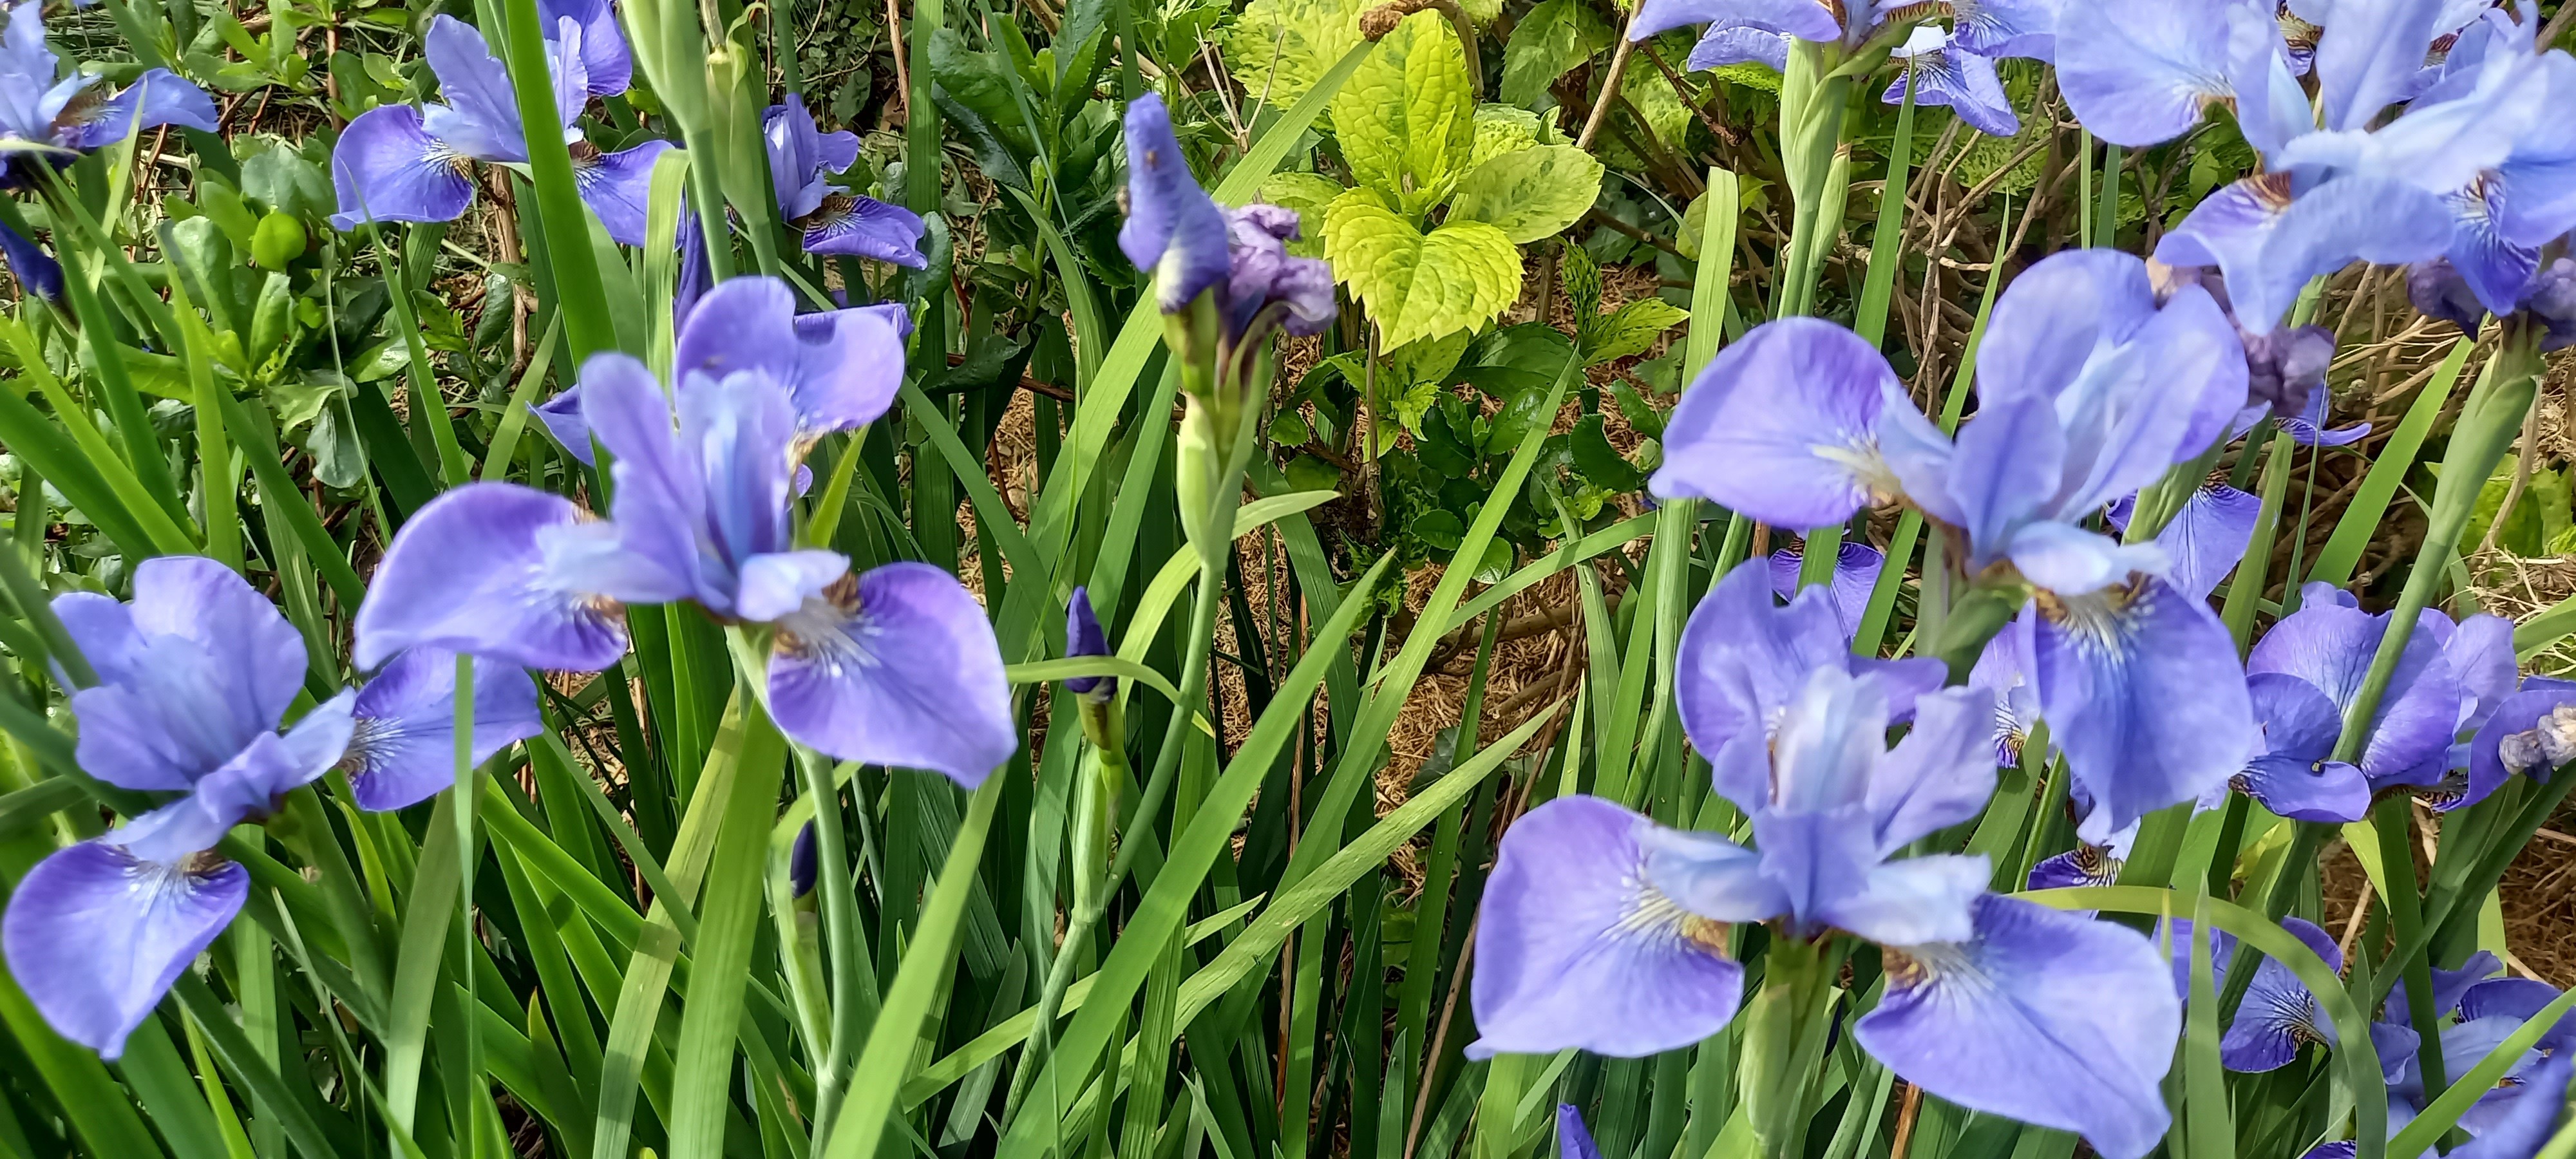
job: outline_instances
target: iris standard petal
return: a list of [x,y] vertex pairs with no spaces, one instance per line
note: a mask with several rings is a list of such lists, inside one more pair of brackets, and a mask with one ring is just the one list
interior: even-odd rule
[[1951,108],[1961,120],[1988,136],[2009,137],[2018,132],[2020,124],[1990,58],[1957,47],[1935,27],[1918,26],[1911,41],[1894,55],[1905,61],[1904,70],[1882,95],[1883,104],[1902,104],[1910,84],[1917,105]]
[[803,225],[803,247],[808,253],[869,258],[915,269],[927,268],[928,260],[919,249],[927,228],[922,218],[910,210],[859,194],[828,193]]
[[2218,265],[2225,273],[2239,323],[2250,333],[2266,333],[2277,325],[2311,277],[2333,272],[2356,259],[2382,264],[2399,264],[2432,258],[2447,249],[2451,239],[2451,214],[2438,197],[2412,185],[2381,176],[2358,174],[2334,177],[2292,196],[2292,175],[2278,172],[2244,179],[2210,195],[2157,247],[2156,259],[2174,265]]
[[1671,29],[1691,25],[1750,28],[1812,41],[1830,43],[1841,39],[1844,29],[1834,10],[1820,0],[1646,0],[1629,30],[1631,38],[1640,40]]
[[46,139],[61,107],[47,100],[56,87],[60,60],[48,47],[41,6],[17,6],[0,32],[0,135],[33,141]]
[[525,162],[528,158],[512,85],[505,66],[493,55],[480,32],[444,13],[434,17],[424,39],[424,54],[439,81],[445,105],[430,105],[423,114],[427,131],[456,152],[475,159],[492,162]]
[[1472,1057],[1580,1048],[1602,1055],[1633,1058],[1695,1043],[1723,1028],[1741,1004],[1742,968],[1725,956],[1724,926],[1688,912],[1647,880],[1648,854],[1637,835],[1652,825],[1647,819],[1598,798],[1572,796],[1546,802],[1505,831],[1483,895],[1470,1000],[1481,1038],[1466,1049]]
[[939,771],[971,790],[1019,746],[999,650],[984,610],[954,577],[930,564],[893,563],[850,578],[781,620],[767,681],[772,711],[787,736],[835,758]]
[[770,106],[763,115],[763,130],[775,198],[782,219],[792,220],[806,216],[818,208],[829,185],[822,180],[826,168],[820,131],[799,93],[789,91],[781,104]]
[[[1836,559],[1828,588],[1837,623],[1847,637],[1855,633],[1886,560],[1885,551],[1857,540],[1845,540],[1838,545]],[[1795,597],[1804,560],[1798,548],[1776,550],[1767,558],[1774,591],[1783,598]]]
[[216,846],[235,825],[269,815],[285,793],[322,776],[345,751],[351,734],[350,693],[319,706],[286,737],[271,732],[256,738],[232,760],[200,780],[189,794],[129,821],[104,837],[145,861],[175,864]]
[[[2246,1073],[2266,1072],[2294,1062],[2303,1046],[2313,1042],[2332,1048],[2337,1033],[2312,994],[2287,965],[2267,956],[2258,964],[2238,1010],[2220,1043],[2221,1061],[2227,1069]],[[2342,956],[2335,939],[2314,924],[2293,916],[2281,919],[2281,925],[2325,961],[2330,969],[2340,971]],[[2178,944],[2177,957],[2189,951]]]
[[2443,644],[2444,656],[2465,697],[2460,728],[2474,732],[2504,699],[2515,692],[2519,666],[2513,642],[2514,623],[2501,617],[2480,613],[2461,618],[2452,637]]
[[140,860],[100,839],[61,849],[45,858],[20,881],[0,922],[0,948],[5,948],[10,974],[55,1031],[112,1061],[121,1056],[127,1036],[145,1020],[170,986],[236,915],[249,894],[249,872],[234,863],[216,861],[197,870]]
[[720,379],[740,371],[758,371],[786,390],[794,401],[799,427],[808,435],[855,428],[884,415],[901,386],[904,357],[903,337],[884,310],[866,307],[798,316],[793,292],[777,278],[730,279],[704,295],[681,328],[675,352],[674,373],[686,389],[699,378]]
[[1887,994],[1853,1029],[1859,1043],[1899,1075],[1933,1093],[1968,1108],[2082,1134],[2105,1159],[2139,1159],[2159,1143],[2170,1120],[2160,1089],[2181,1027],[2181,1006],[2171,991],[2168,967],[2148,939],[2124,927],[2049,910],[2031,903],[1987,894],[1975,902],[1974,939],[1901,948],[1887,955]]
[[560,27],[559,21],[570,19],[580,28],[579,49],[587,96],[610,96],[626,92],[631,84],[632,58],[611,0],[540,0],[538,7],[541,25],[548,30]]
[[574,178],[581,197],[598,218],[611,239],[623,245],[644,244],[652,171],[659,156],[673,147],[667,141],[649,140],[614,153],[602,153],[582,142],[575,149]]
[[[346,753],[337,764],[347,774],[359,806],[374,811],[396,810],[426,800],[454,783],[455,653],[421,647],[399,655],[359,691],[353,709],[355,727]],[[474,666],[472,760],[479,765],[514,742],[538,735],[544,728],[533,681],[523,669],[490,659],[478,659]]]
[[361,114],[344,129],[332,153],[333,180],[339,209],[330,219],[335,228],[350,232],[366,221],[431,222],[455,220],[474,202],[475,185],[464,169],[464,158],[424,129],[421,111],[408,105],[383,105]]
[[1776,72],[1785,71],[1791,43],[1791,37],[1753,27],[1712,25],[1704,33],[1687,58],[1686,66],[1689,71],[1703,71],[1740,63],[1761,63]]
[[1172,129],[1168,112],[1159,94],[1147,93],[1130,102],[1125,118],[1129,174],[1129,215],[1118,236],[1122,249],[1139,270],[1155,273],[1158,299],[1164,313],[1176,312],[1208,288],[1224,283],[1230,270],[1229,233],[1224,216],[1193,177]]
[[2443,0],[2338,0],[2325,23],[2314,60],[2323,125],[2330,130],[2366,130],[2386,106],[2400,99],[2423,66]]
[[[1699,751],[1714,759],[1729,742],[1742,735],[1759,749],[1767,749],[1768,733],[1779,724],[1779,714],[1806,683],[1809,672],[1828,667],[1846,670],[1853,661],[1824,591],[1804,592],[1786,608],[1775,608],[1765,568],[1739,568],[1713,587],[1694,610],[1682,634],[1677,696],[1685,731]],[[1768,759],[1761,762],[1762,775],[1748,784],[1732,785],[1721,777],[1718,790],[1750,810],[1768,800]]]
[[57,597],[52,607],[103,683],[74,693],[72,707],[82,726],[76,754],[83,768],[115,785],[144,790],[186,789],[236,756],[253,738],[271,732],[297,693],[306,664],[301,638],[272,605],[229,568],[204,557],[166,555],[136,566],[130,605],[85,592]]
[[2058,489],[2065,471],[2066,442],[2051,401],[2041,396],[2021,396],[1984,403],[1978,415],[1962,429],[1944,486],[1953,524],[1967,533],[1969,547],[1968,570],[1978,572],[2005,558],[2016,533],[2031,522]]
[[[2386,687],[2359,765],[2375,785],[2388,782],[2447,750],[2457,731],[2463,694],[2431,632],[2413,633]],[[2280,672],[2295,677],[2322,691],[2341,711],[2357,699],[2387,624],[2387,618],[2332,604],[2305,606],[2273,627],[2248,654],[2248,673]]]
[[2227,74],[2230,50],[2229,0],[2098,0],[2067,4],[2061,13],[2056,65],[2060,86],[2072,112],[2095,136],[2129,147],[2152,146],[2182,134],[2198,123],[2207,105],[2236,95]]
[[146,70],[117,96],[92,107],[74,124],[62,128],[63,144],[74,149],[93,150],[123,142],[139,131],[172,124],[213,133],[220,128],[220,113],[206,92],[163,67]]
[[2044,600],[2024,616],[2033,616],[2032,680],[2054,744],[2065,752],[2075,783],[2088,791],[2113,830],[2160,808],[2199,798],[2242,768],[2254,733],[2252,712],[2232,638],[2205,602],[2188,598],[2162,580],[2149,578],[2082,598]]
[[[698,598],[716,613],[764,621],[793,610],[838,574],[842,564],[774,557],[791,553],[797,419],[787,392],[761,372],[746,370],[713,381],[697,376],[680,392],[678,409],[684,462],[697,468],[704,504],[697,565],[702,581]],[[749,573],[756,560],[769,559],[755,593]],[[737,605],[749,594],[767,615],[744,610]],[[622,524],[629,518],[621,502],[618,518]]]
[[[730,606],[730,587],[722,568],[708,568],[717,537],[702,443],[675,432],[671,401],[658,380],[640,361],[620,352],[603,352],[584,362],[578,378],[584,416],[596,441],[614,456],[612,522],[604,538],[616,548],[565,560],[564,565],[593,591],[624,602],[649,604],[692,597],[720,610]],[[788,468],[781,445],[775,474],[783,476]]]
[[1874,430],[1881,408],[1904,396],[1902,386],[1880,353],[1846,328],[1816,318],[1786,318],[1761,325],[1724,349],[1688,389],[1665,427],[1665,460],[1651,481],[1657,497],[1702,497],[1775,525],[1800,528],[1826,526],[1847,520],[1876,492],[1895,492],[1894,477],[1876,452]]
[[1914,727],[1880,761],[1870,781],[1866,796],[1880,853],[1887,856],[1918,839],[1975,817],[1992,797],[1997,780],[1993,737],[1996,703],[1993,693],[1981,687],[1950,688],[1916,698]]
[[374,668],[405,649],[427,646],[494,658],[529,668],[594,671],[614,663],[627,644],[621,610],[598,592],[570,588],[549,559],[581,545],[580,511],[561,497],[510,484],[474,483],[450,490],[422,508],[394,535],[356,618],[354,662],[361,668]]

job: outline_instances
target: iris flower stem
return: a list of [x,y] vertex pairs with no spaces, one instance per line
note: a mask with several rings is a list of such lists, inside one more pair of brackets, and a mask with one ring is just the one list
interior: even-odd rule
[[1831,951],[1829,942],[1775,938],[1765,955],[1765,981],[1747,1009],[1740,1090],[1763,1155],[1776,1159],[1802,1155],[1807,1121],[1806,1094],[1824,1047],[1834,981],[1841,955]]
[[[453,715],[454,789],[455,807],[450,811],[455,823],[458,850],[459,956],[456,960],[466,1011],[478,1010],[475,970],[474,900],[476,849],[472,838],[476,819],[475,763],[473,755],[474,707],[474,661],[471,655],[459,652],[454,660]],[[482,1067],[478,1020],[468,1016],[463,1027],[468,1085],[481,1086]]]
[[845,1097],[848,1074],[877,1005],[874,991],[862,974],[868,953],[859,919],[852,880],[844,859],[846,839],[837,789],[829,762],[802,752],[797,763],[805,783],[802,790],[813,799],[817,872],[831,973],[831,1017],[826,1061],[815,1076],[817,1092],[811,1138],[827,1139]]
[[[2420,889],[2412,851],[2411,798],[2400,792],[2379,800],[2372,813],[2381,865],[2382,895],[2400,945],[2420,941],[2423,924]],[[2417,1053],[2428,1103],[2439,1096],[2447,1084],[2439,1034],[2441,1013],[2433,999],[2429,953],[2410,953],[2399,966],[2407,992],[2409,1019],[2424,1048]]]

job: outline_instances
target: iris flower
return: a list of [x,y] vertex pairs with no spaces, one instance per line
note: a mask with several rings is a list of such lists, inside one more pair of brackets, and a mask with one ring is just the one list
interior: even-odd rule
[[[2220,1041],[2220,1060],[2227,1070],[2250,1073],[2269,1072],[2295,1061],[2304,1045],[2316,1042],[2331,1050],[2337,1043],[2337,1028],[2293,970],[2278,960],[2265,955],[2256,967],[2236,1014]],[[2333,936],[2311,922],[2294,916],[2281,918],[2280,925],[2314,952],[2332,970],[2342,970],[2342,951]],[[2185,918],[2170,921],[2173,984],[2178,997],[2187,998],[2191,983],[2193,923]],[[2223,983],[2233,962],[2237,938],[2214,928],[2208,931],[2213,975]]]
[[2525,679],[2520,689],[2498,699],[2493,711],[2476,728],[2466,752],[2463,795],[2468,802],[2482,799],[2503,785],[2509,775],[2522,775],[2546,783],[2556,770],[2576,760],[2576,683],[2537,676]]
[[[359,690],[352,706],[353,728],[347,750],[335,766],[348,775],[356,803],[369,810],[390,812],[428,799],[454,782],[455,653],[420,647],[400,653]],[[479,658],[474,662],[472,760],[479,765],[512,743],[543,732],[534,683],[523,668]]]
[[[2533,246],[2576,225],[2576,132],[2544,113],[2576,99],[2576,61],[2559,52],[2539,53],[2509,16],[2428,0],[2338,6],[2315,45],[2315,105],[2292,72],[2292,54],[2268,0],[2105,0],[2068,6],[2059,33],[2060,86],[2079,119],[2098,136],[2130,147],[2158,144],[2192,128],[2210,104],[2226,104],[2267,170],[2210,195],[2158,247],[2160,262],[2225,269],[2248,332],[2269,333],[2308,280],[2356,260],[2398,264],[2463,253],[2455,236],[2502,206],[2494,233]],[[2447,21],[2470,19],[2435,78],[2425,84],[2424,62]],[[2494,206],[2480,191],[2506,185],[2517,192]],[[2405,112],[2382,123],[2384,110],[2402,100]]]
[[1891,750],[1884,741],[1893,699],[1879,676],[1828,664],[1811,669],[1781,716],[1773,743],[1724,745],[1717,787],[1749,813],[1755,850],[1710,833],[1670,830],[1599,797],[1566,796],[1536,808],[1505,833],[1483,902],[1471,999],[1482,1035],[1470,1055],[1576,1049],[1633,1057],[1693,1044],[1723,1028],[1740,1006],[1743,969],[1727,956],[1728,923],[1769,921],[1778,938],[1815,939],[1837,929],[1884,946],[1887,987],[1877,1006],[1850,1027],[1855,1041],[1911,1083],[1975,1110],[2081,1133],[2109,1159],[2138,1159],[2157,1144],[2169,1120],[2159,1091],[2181,1020],[2155,948],[2136,932],[1985,892],[1990,868],[1984,856],[1893,857],[1918,839],[1976,816],[1994,789],[1988,697],[1978,689],[1948,689],[1918,697],[1913,731]]
[[[2479,1159],[2530,1159],[2553,1132],[2564,1106],[2576,1059],[2576,1018],[2562,1018],[2513,1064],[2498,1086],[2483,1093],[2457,1122],[2474,1140],[2449,1153]],[[2459,970],[2432,969],[2432,998],[2441,1015],[2455,1019],[2438,1031],[2445,1072],[2456,1081],[2559,995],[2558,989],[2532,979],[2491,977],[2503,968],[2493,954],[2479,950]],[[2427,1102],[2420,1059],[2421,1041],[2411,1024],[2405,988],[2390,991],[2384,1019],[2369,1028],[2388,1084],[2388,1129],[2392,1136],[2421,1113]],[[2277,990],[2285,1008],[2311,999],[2293,977]],[[2313,1149],[2305,1159],[2349,1158],[2353,1149],[2348,1142]],[[2314,946],[2324,936],[2300,934]],[[2249,989],[2245,1008],[2252,1009],[2256,995]],[[2254,986],[2265,985],[2259,973]]]
[[[1639,40],[1687,25],[1704,25],[1703,37],[1691,54],[1688,67],[1699,70],[1756,60],[1782,70],[1792,38],[1854,50],[1884,31],[1932,18],[1948,17],[1952,23],[1946,46],[1979,59],[1991,80],[1991,58],[2017,56],[2050,59],[2059,5],[2053,0],[1647,0],[1630,27],[1631,38]],[[1925,103],[1940,103],[1917,95]]]
[[[102,682],[74,693],[70,705],[81,727],[75,757],[90,774],[127,790],[178,795],[105,834],[54,852],[25,875],[0,922],[0,946],[18,983],[55,1031],[114,1060],[175,979],[231,921],[248,897],[249,873],[213,851],[233,826],[266,818],[285,794],[340,766],[374,782],[360,803],[380,809],[424,798],[452,781],[452,712],[442,704],[435,671],[447,657],[406,656],[364,692],[345,692],[312,708],[281,734],[277,728],[302,685],[307,656],[299,633],[236,573],[206,557],[173,556],[149,559],[136,566],[130,604],[89,592],[60,595],[52,607]],[[498,678],[477,699],[492,715],[477,722],[475,751],[482,756],[536,732],[533,687],[518,673],[516,689]],[[433,763],[439,784],[419,789]]]
[[1298,238],[1299,215],[1283,207],[1258,203],[1229,210],[1213,201],[1192,175],[1159,94],[1146,93],[1129,104],[1125,122],[1129,165],[1128,216],[1119,233],[1120,247],[1137,268],[1155,273],[1157,300],[1165,314],[1178,313],[1201,294],[1213,291],[1229,338],[1242,340],[1265,311],[1292,335],[1319,334],[1335,315],[1332,274],[1326,262],[1287,255],[1283,242]]
[[[1940,660],[1926,658],[1883,660],[1853,655],[1832,594],[1822,585],[1799,591],[1786,607],[1775,607],[1767,569],[1746,567],[1735,570],[1713,587],[1689,617],[1681,638],[1675,697],[1687,734],[1722,778],[1743,764],[1723,755],[1738,745],[1758,754],[1774,743],[1782,717],[1814,669],[1830,667],[1847,673],[1874,674],[1896,720],[1908,717],[1917,697],[1940,687],[1947,673]],[[1720,790],[1752,796],[1758,784],[1721,785]]]
[[148,69],[112,98],[96,86],[102,77],[76,68],[58,80],[62,60],[47,46],[40,0],[19,0],[5,8],[5,27],[0,27],[0,144],[0,178],[22,185],[29,175],[11,167],[10,153],[55,154],[85,152],[121,141],[140,130],[171,124],[212,132],[219,128],[219,111],[204,91],[164,68]]
[[356,660],[364,666],[405,647],[439,647],[541,669],[597,670],[613,664],[626,645],[622,605],[692,600],[721,621],[768,626],[774,646],[764,687],[771,716],[788,737],[835,758],[937,770],[972,788],[1017,747],[999,649],[981,607],[953,576],[927,564],[902,562],[853,575],[846,556],[792,544],[792,485],[796,461],[819,433],[867,423],[885,410],[901,380],[901,343],[882,317],[846,310],[821,331],[799,327],[788,286],[771,278],[733,278],[701,299],[675,347],[676,388],[669,393],[637,359],[614,353],[593,356],[580,371],[581,409],[590,434],[615,457],[611,519],[591,520],[563,497],[499,482],[458,487],[422,509],[394,538],[356,621]]
[[[1827,586],[1836,624],[1846,639],[1855,633],[1886,559],[1885,552],[1869,544],[1847,540],[1838,545],[1835,564]],[[1774,592],[1785,598],[1796,596],[1803,564],[1802,550],[1794,546],[1774,551],[1767,559]]]
[[[2560,257],[2541,268],[2537,249],[2527,252],[2528,262],[2513,264],[2511,269],[2491,270],[2483,277],[2470,277],[2471,266],[2463,266],[2446,257],[2411,267],[2408,274],[2409,299],[2420,313],[2455,324],[2464,335],[2475,336],[2488,312],[2501,317],[2526,316],[2545,328],[2539,347],[2545,353],[2576,345],[2576,259]],[[2497,288],[2508,283],[2489,279],[2508,278],[2526,263],[2530,269],[2517,288]]]
[[[2244,557],[2260,517],[2261,499],[2212,476],[2191,492],[2153,541],[2169,558],[2167,578],[2174,587],[2196,599],[2206,599]],[[2106,512],[2106,521],[2113,529],[2125,532],[2135,508],[2135,496],[2114,503]]]
[[[364,221],[431,222],[455,220],[474,202],[475,186],[468,161],[523,165],[530,157],[511,78],[478,31],[443,14],[433,19],[423,49],[447,104],[379,106],[350,121],[333,152],[332,173],[340,211],[330,219],[338,229],[353,230]],[[559,129],[570,148],[578,191],[614,241],[633,246],[643,244],[651,169],[669,143],[655,139],[611,154],[584,139],[576,123],[589,97],[624,93],[631,79],[631,58],[607,0],[568,0],[544,5],[545,47]]]
[[1946,33],[1931,25],[1917,26],[1908,40],[1890,53],[1907,66],[1881,97],[1885,104],[1901,104],[1911,84],[1917,105],[1949,107],[1974,129],[1991,136],[2008,137],[2018,133],[2020,123],[2001,84],[1992,58],[1967,49],[1956,33]]
[[1999,299],[1978,361],[1978,410],[1952,442],[1916,410],[1881,354],[1846,329],[1818,319],[1786,318],[1757,327],[1712,360],[1667,422],[1665,461],[1651,482],[1658,496],[1700,496],[1773,525],[1812,527],[1842,523],[1875,496],[1912,503],[1963,545],[1958,560],[1974,582],[2032,589],[2028,676],[2077,781],[2106,811],[2107,829],[2209,791],[2241,767],[2253,724],[2233,643],[2212,610],[2165,578],[2172,558],[2154,543],[2122,543],[2087,529],[2083,522],[2214,444],[2245,404],[2246,368],[2235,330],[2204,290],[2186,285],[2159,299],[2140,259],[2102,249],[2057,254],[2024,271]]
[[849,169],[858,159],[858,138],[848,130],[822,133],[798,93],[789,92],[786,101],[764,111],[763,126],[774,189],[782,219],[800,228],[805,252],[871,258],[916,269],[925,268],[928,260],[918,250],[925,228],[922,219],[912,211],[832,186],[825,177]]

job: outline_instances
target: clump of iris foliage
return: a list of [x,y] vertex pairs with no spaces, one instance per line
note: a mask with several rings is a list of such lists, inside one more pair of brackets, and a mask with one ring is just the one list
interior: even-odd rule
[[[2523,490],[2548,355],[2576,342],[2576,68],[2568,9],[2528,0],[1418,0],[827,6],[613,0],[223,7],[0,7],[0,245],[18,293],[0,320],[0,468],[13,532],[0,551],[0,1156],[1216,1159],[2020,1159],[2575,1156],[2576,996],[2506,965],[2497,884],[2576,782],[2576,684],[2522,670],[2576,618],[2479,612],[2469,563]],[[2458,338],[2386,440],[2336,418],[2333,281],[2359,262]],[[1582,666],[1481,729],[1511,600],[1566,572],[1578,616],[1547,620]],[[1978,189],[2036,196],[1962,264],[1946,180],[1987,143]],[[1396,740],[1452,658],[1470,658],[1461,725],[1391,778]],[[2329,928],[2320,860],[2348,844],[2371,887]],[[814,38],[883,19],[889,58],[842,61]],[[2316,463],[2360,449],[2359,489],[2322,506]],[[2357,578],[2364,550],[2401,511],[2403,555]],[[1893,303],[1919,285],[1924,321],[1887,333]]]

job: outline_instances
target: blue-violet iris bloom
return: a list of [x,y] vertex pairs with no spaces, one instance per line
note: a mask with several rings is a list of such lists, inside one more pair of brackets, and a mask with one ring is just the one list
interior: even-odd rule
[[[340,210],[330,220],[341,230],[354,230],[364,221],[435,222],[457,219],[474,201],[475,185],[467,161],[523,165],[530,157],[511,78],[479,32],[451,16],[434,17],[425,39],[425,56],[439,80],[446,104],[380,106],[350,122],[333,153],[332,172]],[[637,246],[644,242],[651,169],[669,143],[654,139],[617,152],[604,152],[584,138],[575,124],[590,96],[623,93],[631,80],[630,57],[607,0],[574,0],[566,6],[547,5],[544,41],[559,129],[570,147],[578,190],[613,240]]]
[[1326,262],[1288,255],[1283,244],[1298,237],[1299,219],[1294,210],[1261,203],[1228,210],[1214,202],[1191,174],[1160,96],[1148,92],[1129,104],[1125,122],[1129,165],[1128,216],[1119,233],[1120,247],[1137,268],[1155,273],[1157,301],[1164,313],[1178,313],[1202,293],[1213,291],[1229,337],[1242,337],[1265,310],[1275,309],[1283,328],[1295,335],[1319,334],[1335,315],[1332,274]]
[[1990,78],[1992,57],[2052,57],[2058,0],[1647,0],[1629,27],[1631,39],[1642,40],[1685,25],[1705,26],[1688,62],[1695,71],[1755,60],[1782,71],[1793,39],[1853,50],[1880,34],[1930,18],[1949,17],[1948,46],[1981,59]]
[[774,634],[765,692],[773,719],[790,738],[835,758],[935,770],[973,787],[1018,747],[997,643],[980,605],[951,574],[922,563],[896,563],[854,576],[844,555],[792,544],[792,486],[797,460],[816,433],[863,424],[885,410],[901,377],[898,339],[883,318],[846,310],[825,341],[808,341],[797,329],[790,289],[772,278],[733,278],[700,300],[675,349],[676,389],[668,393],[642,363],[624,354],[597,354],[580,371],[581,408],[590,434],[615,457],[612,518],[591,521],[564,498],[509,484],[468,484],[429,504],[396,534],[356,620],[356,661],[365,666],[404,647],[439,647],[537,668],[595,670],[612,664],[626,644],[621,605],[689,600],[725,621],[769,626]]
[[[0,26],[0,140],[12,145],[22,161],[48,153],[86,152],[121,141],[140,130],[173,124],[214,133],[219,127],[219,112],[207,93],[165,68],[148,69],[112,98],[96,87],[102,77],[76,68],[58,79],[61,59],[47,46],[40,0],[19,0],[5,8],[5,26]],[[27,174],[11,167],[11,153],[0,151],[0,178],[23,184]]]
[[923,220],[913,211],[832,186],[825,178],[851,168],[858,158],[858,138],[848,130],[822,133],[800,95],[790,91],[784,103],[768,107],[762,123],[776,198],[782,219],[802,231],[802,246],[808,253],[865,257],[917,269],[928,266],[919,246],[926,230]]

